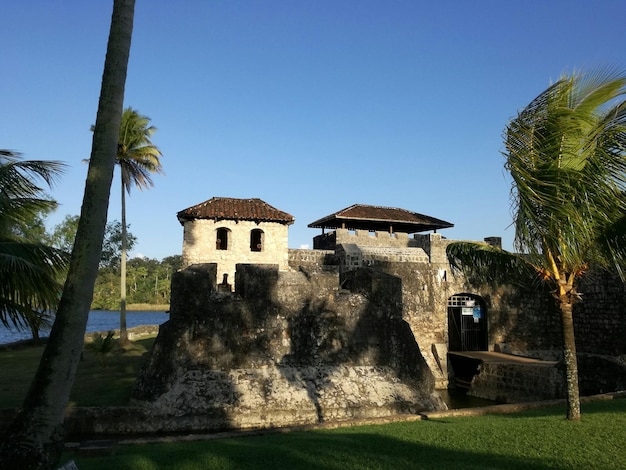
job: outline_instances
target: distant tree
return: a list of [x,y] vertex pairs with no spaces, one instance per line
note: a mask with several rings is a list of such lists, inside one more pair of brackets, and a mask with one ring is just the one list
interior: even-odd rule
[[[116,220],[111,222],[107,223],[103,245],[101,259],[101,266],[111,268],[116,270],[120,268],[123,250],[123,225],[118,221]],[[126,249],[131,250],[135,246],[137,239],[130,231],[129,233],[127,226],[126,233]]]
[[[106,224],[101,256],[101,267],[107,267],[113,269],[119,269],[121,255],[122,235],[121,223],[115,220]],[[65,251],[71,252],[76,234],[80,217],[71,215],[66,215],[62,222],[56,225],[53,229],[52,233],[45,236],[52,246]],[[130,251],[135,245],[137,239],[133,234],[127,231],[127,246]]]
[[182,267],[182,255],[174,255],[163,258],[162,263],[167,269],[168,277],[174,272],[179,271]]
[[64,251],[71,253],[78,227],[80,217],[77,215],[66,215],[62,222],[58,224],[53,228],[52,233],[48,235],[51,245]]
[[5,150],[0,150],[0,322],[6,326],[12,326],[22,329],[29,328],[34,337],[38,337],[39,328],[48,326],[51,318],[50,313],[56,309],[61,289],[60,281],[66,269],[68,258],[64,253],[43,243],[41,214],[46,214],[56,208],[56,202],[48,198],[38,184],[39,179],[50,186],[62,171],[63,167],[62,163],[51,161],[32,161],[22,160],[19,154]]
[[591,266],[617,269],[623,276],[623,268],[626,264],[626,198],[623,193],[626,186],[626,101],[622,98],[626,93],[626,75],[608,69],[586,74],[574,74],[562,78],[538,96],[508,124],[505,136],[506,167],[513,179],[512,193],[515,213],[515,246],[520,254],[515,254],[484,245],[456,242],[448,246],[448,257],[452,265],[485,280],[500,280],[547,283],[561,311],[568,404],[567,418],[574,421],[580,418],[578,372],[572,312],[573,305],[581,300],[577,287],[581,276]]
[[[127,300],[129,304],[150,304],[157,305],[169,304],[171,291],[171,274],[181,268],[183,258],[179,255],[166,257],[161,261],[152,258],[136,257],[128,260],[127,267],[128,293]],[[119,278],[117,269],[106,267],[101,267],[96,281],[92,309],[115,310],[119,309]]]
[[124,92],[134,17],[134,0],[114,0],[112,17],[91,154],[79,224],[68,273],[52,330],[37,371],[26,398],[17,416],[6,432],[0,446],[0,468],[13,469],[52,469],[60,457],[63,446],[62,428],[64,416],[83,345],[85,332],[107,219],[108,203],[115,162],[123,104]]

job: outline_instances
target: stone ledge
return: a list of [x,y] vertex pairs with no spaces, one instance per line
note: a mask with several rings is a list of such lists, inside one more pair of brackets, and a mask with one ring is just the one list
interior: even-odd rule
[[[533,402],[495,405],[477,408],[455,409],[443,411],[437,411],[421,412],[420,415],[425,419],[436,419],[452,417],[477,416],[492,414],[508,414],[517,413],[529,410],[547,407],[564,404],[568,401],[564,399],[558,399],[554,400],[549,400]],[[587,403],[593,401],[601,400],[626,399],[626,391],[619,391],[611,393],[602,394],[584,397],[580,397],[581,403]]]

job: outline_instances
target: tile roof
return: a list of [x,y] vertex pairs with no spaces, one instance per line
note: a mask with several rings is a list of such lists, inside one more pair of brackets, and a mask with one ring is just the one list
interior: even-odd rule
[[289,225],[294,223],[295,219],[292,215],[277,209],[258,198],[244,199],[219,197],[215,197],[201,203],[183,210],[177,213],[178,220],[182,224],[188,220],[202,219],[225,220],[247,220],[259,222],[276,222]]
[[314,228],[342,228],[368,230],[386,230],[390,228],[397,232],[411,233],[454,227],[451,223],[425,215],[398,208],[394,208],[359,204],[355,204],[311,223],[307,227]]

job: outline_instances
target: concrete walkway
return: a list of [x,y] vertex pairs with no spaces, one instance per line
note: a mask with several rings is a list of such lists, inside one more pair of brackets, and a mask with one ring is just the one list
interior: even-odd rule
[[461,352],[451,351],[447,354],[454,356],[479,360],[486,363],[490,362],[505,363],[522,363],[529,364],[552,365],[556,365],[558,361],[547,361],[521,356],[489,351],[467,351]]

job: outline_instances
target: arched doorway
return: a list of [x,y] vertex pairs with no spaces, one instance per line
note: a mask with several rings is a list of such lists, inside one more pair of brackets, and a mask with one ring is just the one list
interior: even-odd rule
[[484,351],[488,350],[487,313],[483,299],[479,296],[467,293],[461,293],[449,297],[448,302],[448,327],[449,351]]

